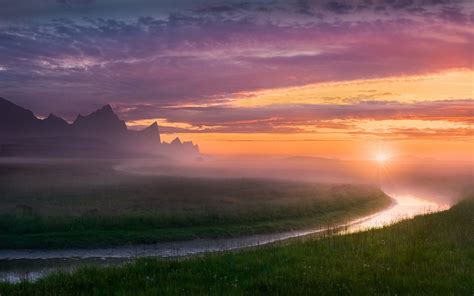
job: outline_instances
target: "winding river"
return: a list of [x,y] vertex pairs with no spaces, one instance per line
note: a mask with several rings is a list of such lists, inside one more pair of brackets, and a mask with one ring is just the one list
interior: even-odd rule
[[24,280],[33,281],[53,272],[60,271],[70,272],[80,266],[87,264],[103,265],[104,266],[122,264],[139,257],[175,257],[186,256],[208,252],[228,251],[258,246],[293,238],[311,235],[316,236],[331,233],[351,233],[384,226],[422,214],[446,210],[450,206],[438,204],[411,195],[398,195],[389,193],[393,200],[392,205],[384,210],[368,216],[354,220],[346,224],[338,225],[334,227],[266,234],[251,235],[234,238],[208,239],[200,239],[175,242],[166,242],[149,245],[138,245],[96,249],[39,250],[0,250],[0,281],[17,282]]

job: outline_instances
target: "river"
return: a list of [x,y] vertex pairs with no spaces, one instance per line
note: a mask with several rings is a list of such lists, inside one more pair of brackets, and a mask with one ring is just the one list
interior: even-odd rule
[[234,238],[206,239],[199,239],[176,242],[167,242],[148,245],[138,245],[96,249],[39,250],[0,250],[0,281],[17,282],[24,280],[34,281],[53,272],[60,271],[70,272],[83,265],[91,264],[104,266],[122,264],[140,257],[180,257],[209,252],[228,251],[258,246],[293,238],[311,235],[315,236],[336,233],[342,234],[362,231],[373,228],[377,228],[419,215],[449,209],[448,205],[434,203],[411,195],[388,194],[394,199],[391,206],[374,214],[354,220],[346,224],[338,225],[334,227],[266,234],[251,235]]

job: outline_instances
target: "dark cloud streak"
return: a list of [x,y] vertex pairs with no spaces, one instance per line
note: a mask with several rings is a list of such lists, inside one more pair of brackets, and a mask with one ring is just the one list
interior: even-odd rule
[[[467,124],[474,123],[473,117],[474,111],[474,100],[465,100],[435,101],[426,102],[407,103],[380,101],[368,101],[347,105],[312,104],[296,105],[277,105],[257,107],[227,107],[223,106],[209,107],[196,107],[166,108],[150,105],[139,106],[116,105],[115,107],[123,118],[130,121],[144,119],[154,119],[158,118],[165,119],[170,123],[187,123],[191,128],[178,128],[172,127],[165,128],[164,132],[201,132],[246,133],[261,132],[265,133],[272,132],[282,133],[301,132],[307,131],[299,126],[348,130],[353,126],[346,120],[385,120],[389,119],[400,120],[412,119],[417,120],[439,120]],[[344,122],[333,120],[343,120]]]

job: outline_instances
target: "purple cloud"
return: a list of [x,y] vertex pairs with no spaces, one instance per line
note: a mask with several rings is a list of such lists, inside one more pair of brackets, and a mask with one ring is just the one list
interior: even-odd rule
[[[0,27],[0,94],[41,113],[54,112],[70,117],[108,103],[137,105],[152,104],[162,107],[190,103],[219,102],[236,92],[268,88],[303,85],[309,83],[428,73],[455,68],[472,68],[472,47],[474,35],[468,27],[473,14],[468,2],[444,3],[440,1],[372,1],[371,5],[363,1],[342,2],[338,1],[298,1],[294,3],[278,1],[269,6],[267,1],[257,2],[228,1],[210,4],[206,1],[189,1],[175,7],[163,5],[157,8],[151,1],[140,1],[132,8],[126,5],[112,5],[111,1],[54,1],[45,3],[54,13],[45,12],[39,5],[26,9],[8,4],[5,8],[9,15],[0,15],[5,21]],[[99,8],[111,7],[106,14],[100,15]],[[94,17],[84,18],[85,10]]]

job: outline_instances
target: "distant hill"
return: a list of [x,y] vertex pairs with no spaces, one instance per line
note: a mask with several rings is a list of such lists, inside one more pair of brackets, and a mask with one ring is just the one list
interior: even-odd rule
[[0,156],[63,157],[122,157],[145,156],[166,156],[176,158],[187,158],[199,155],[199,147],[191,142],[182,143],[178,137],[170,143],[161,142],[161,138],[158,124],[155,122],[145,129],[138,131],[128,130],[126,123],[117,116],[110,105],[106,105],[99,109],[87,115],[78,115],[72,124],[53,114],[44,119],[37,118],[32,111],[23,108],[3,98],[0,98]]

